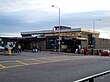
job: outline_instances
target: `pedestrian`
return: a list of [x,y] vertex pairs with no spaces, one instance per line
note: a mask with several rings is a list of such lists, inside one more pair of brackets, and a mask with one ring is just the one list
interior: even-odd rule
[[18,44],[16,42],[15,47],[15,53],[18,53]]
[[40,45],[39,48],[40,53],[42,49]]
[[93,55],[94,51],[92,47],[91,50],[91,55]]
[[78,50],[77,47],[75,53],[78,54]]
[[33,44],[32,51],[33,52],[35,52],[35,46]]
[[19,43],[18,48],[18,53],[21,53],[21,47]]
[[38,50],[35,45],[32,47],[32,52],[38,52]]
[[81,45],[78,45],[78,54],[82,53],[81,52]]
[[84,55],[88,54],[87,53],[87,47],[85,47],[84,50]]

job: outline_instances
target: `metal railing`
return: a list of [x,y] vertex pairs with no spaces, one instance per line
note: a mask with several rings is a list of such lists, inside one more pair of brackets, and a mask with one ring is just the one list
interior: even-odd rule
[[94,82],[94,79],[101,76],[105,75],[110,73],[110,70],[100,73],[90,76],[87,77],[76,81],[72,81],[75,82],[86,82],[84,81]]

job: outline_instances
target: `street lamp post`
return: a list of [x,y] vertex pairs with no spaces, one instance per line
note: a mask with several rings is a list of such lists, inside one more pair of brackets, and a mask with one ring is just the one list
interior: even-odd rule
[[97,19],[99,20],[93,20],[93,32],[95,32],[95,22],[97,21],[101,21],[101,19]]
[[[101,21],[101,19],[96,19],[98,20],[93,20],[93,34],[95,31],[95,22],[97,21]],[[92,35],[92,43],[94,46],[95,49],[95,42],[96,42],[94,38],[96,37]]]
[[54,7],[58,9],[59,11],[59,38],[58,42],[59,50],[58,50],[60,54],[60,43],[61,45],[60,40],[60,8],[57,7],[53,5],[51,6]]

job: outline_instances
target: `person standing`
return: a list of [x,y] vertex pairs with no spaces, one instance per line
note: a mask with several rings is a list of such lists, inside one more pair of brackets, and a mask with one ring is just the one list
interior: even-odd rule
[[92,47],[91,49],[91,55],[95,54],[94,53],[94,49]]
[[18,48],[18,53],[21,53],[21,47],[19,43]]
[[40,45],[39,48],[40,53],[42,49]]
[[87,53],[87,47],[85,47],[84,50],[84,55],[88,54]]

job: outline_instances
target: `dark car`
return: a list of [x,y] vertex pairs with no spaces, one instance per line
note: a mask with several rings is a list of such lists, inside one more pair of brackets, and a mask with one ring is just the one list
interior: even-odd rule
[[109,56],[110,54],[110,50],[102,50],[101,55],[102,56]]

